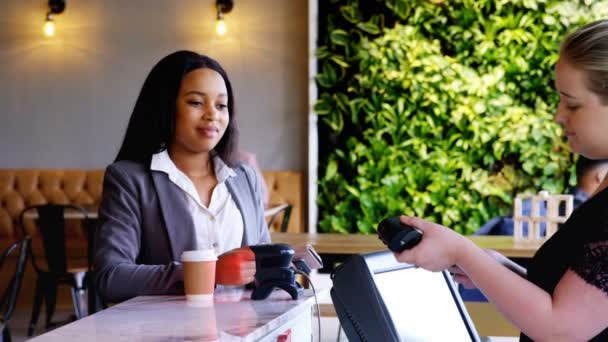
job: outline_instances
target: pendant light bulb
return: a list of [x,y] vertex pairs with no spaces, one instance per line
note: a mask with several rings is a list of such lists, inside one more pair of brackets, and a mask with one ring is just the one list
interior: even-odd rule
[[49,13],[48,12],[46,19],[43,29],[45,36],[50,37],[54,36],[55,32],[55,25],[51,14]]
[[222,14],[220,13],[218,16],[216,23],[216,33],[221,36],[225,35],[227,31],[226,23],[225,22]]

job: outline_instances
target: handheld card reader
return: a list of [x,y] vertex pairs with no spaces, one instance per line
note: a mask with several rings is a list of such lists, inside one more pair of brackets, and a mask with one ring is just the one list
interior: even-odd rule
[[419,243],[422,238],[422,233],[417,229],[401,222],[398,216],[387,218],[380,222],[377,229],[379,238],[391,251],[399,253],[407,249],[412,248]]

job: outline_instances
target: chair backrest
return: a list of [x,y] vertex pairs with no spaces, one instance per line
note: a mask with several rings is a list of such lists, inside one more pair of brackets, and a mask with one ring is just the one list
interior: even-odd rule
[[9,246],[0,257],[0,270],[2,269],[7,261],[7,257],[15,251],[18,251],[18,255],[13,276],[7,287],[2,294],[2,298],[0,302],[0,307],[2,311],[2,316],[1,320],[3,328],[7,324],[14,310],[20,289],[26,265],[28,253],[31,241],[31,237],[25,237],[25,238]]
[[[20,216],[20,225],[23,230],[24,237],[27,233],[25,229],[25,220],[29,213],[36,222],[37,232],[41,235],[45,257],[48,265],[48,271],[53,273],[62,274],[67,272],[66,239],[66,233],[65,218],[66,210],[71,210],[77,213],[79,219],[87,220],[87,212],[84,208],[73,205],[65,205],[48,204],[29,207],[23,210]],[[37,272],[41,270],[38,265],[34,254],[32,252],[32,258],[34,266]]]
[[265,214],[269,228],[269,229],[273,230],[276,221],[278,217],[282,214],[282,219],[278,229],[279,232],[287,232],[292,209],[293,205],[286,203],[270,208],[266,209]]

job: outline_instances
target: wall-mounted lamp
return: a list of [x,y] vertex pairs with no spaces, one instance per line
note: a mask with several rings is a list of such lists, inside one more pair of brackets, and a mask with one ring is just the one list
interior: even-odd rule
[[53,19],[53,15],[62,13],[65,9],[66,5],[64,0],[49,0],[48,3],[49,10],[46,14],[46,18],[45,23],[43,28],[44,34],[48,37],[52,37],[55,33],[55,25]]
[[227,28],[224,19],[224,14],[229,13],[232,9],[234,5],[233,0],[216,0],[217,17],[216,26],[216,33],[221,36],[227,32]]

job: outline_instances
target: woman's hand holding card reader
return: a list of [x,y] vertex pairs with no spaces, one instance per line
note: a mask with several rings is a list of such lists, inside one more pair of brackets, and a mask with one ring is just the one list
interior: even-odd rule
[[422,237],[422,233],[414,227],[405,224],[400,221],[399,217],[390,217],[381,221],[377,229],[379,238],[391,251],[399,253],[407,249],[412,248],[419,243]]

